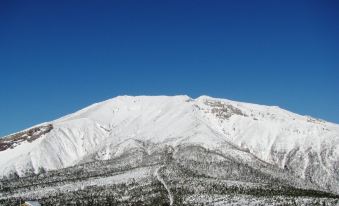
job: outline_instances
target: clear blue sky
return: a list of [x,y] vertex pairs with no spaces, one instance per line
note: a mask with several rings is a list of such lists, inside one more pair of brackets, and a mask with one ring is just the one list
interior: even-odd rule
[[269,105],[276,105],[300,114],[306,114],[334,122],[339,123],[339,2],[334,0],[304,1],[273,0],[261,1],[222,0],[210,1],[141,0],[101,1],[32,1],[0,0],[0,136],[25,128],[44,121],[49,121],[82,108],[90,104],[119,95],[165,95],[186,94],[195,98],[203,94],[223,98]]

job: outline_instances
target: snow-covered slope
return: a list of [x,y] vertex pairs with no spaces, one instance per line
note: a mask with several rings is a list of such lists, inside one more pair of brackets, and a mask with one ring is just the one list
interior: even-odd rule
[[330,123],[305,116],[301,116],[276,107],[258,105],[202,96],[196,99],[192,99],[187,96],[121,96],[96,104],[54,121],[42,124],[24,131],[11,135],[0,141],[0,176],[7,176],[14,173],[22,176],[29,172],[37,173],[42,169],[51,170],[63,168],[80,163],[97,159],[104,160],[117,157],[132,149],[153,150],[145,145],[170,145],[174,150],[182,145],[198,145],[213,151],[217,151],[227,156],[231,156],[249,164],[254,164],[260,167],[256,161],[261,161],[287,171],[295,177],[326,190],[339,193],[339,125]]

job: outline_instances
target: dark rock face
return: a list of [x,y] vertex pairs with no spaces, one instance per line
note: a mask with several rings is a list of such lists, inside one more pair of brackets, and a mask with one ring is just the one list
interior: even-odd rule
[[204,103],[209,106],[211,107],[211,112],[217,117],[222,120],[224,120],[228,119],[233,115],[247,116],[246,114],[242,112],[239,108],[233,106],[233,105],[218,101],[210,101],[206,100]]
[[53,125],[51,124],[49,124],[47,125],[33,128],[23,132],[17,133],[13,135],[8,136],[2,139],[0,139],[0,151],[3,151],[8,149],[12,149],[24,141],[31,142],[39,138],[43,135],[48,133],[53,129]]

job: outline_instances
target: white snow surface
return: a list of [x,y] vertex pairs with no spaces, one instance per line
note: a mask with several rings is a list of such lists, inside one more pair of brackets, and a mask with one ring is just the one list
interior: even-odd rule
[[319,168],[313,178],[319,176],[317,184],[326,189],[339,193],[339,125],[310,117],[298,115],[275,106],[265,106],[203,96],[193,99],[187,96],[118,96],[118,97],[99,103],[94,104],[77,112],[44,124],[53,124],[53,130],[32,142],[23,142],[12,149],[0,151],[0,177],[16,172],[21,176],[28,170],[38,171],[40,167],[49,170],[64,168],[85,161],[87,157],[94,156],[100,159],[107,159],[118,156],[124,152],[134,147],[141,147],[140,142],[148,142],[173,146],[188,144],[200,145],[212,150],[218,148],[224,143],[230,143],[266,162],[281,168],[288,167],[293,170],[298,177],[305,179],[309,178],[309,168],[315,165]]

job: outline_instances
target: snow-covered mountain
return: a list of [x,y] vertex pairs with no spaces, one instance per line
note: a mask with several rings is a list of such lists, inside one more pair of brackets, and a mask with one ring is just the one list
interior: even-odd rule
[[32,173],[38,173],[42,170],[55,170],[97,160],[107,160],[119,157],[130,151],[142,151],[150,155],[160,148],[168,147],[172,149],[174,158],[179,158],[191,159],[190,152],[180,150],[185,146],[197,146],[218,154],[220,158],[230,158],[249,166],[301,187],[328,191],[339,194],[339,125],[308,117],[295,114],[275,106],[265,106],[203,96],[193,99],[187,96],[120,96],[103,102],[94,104],[86,108],[51,122],[44,123],[15,134],[7,136],[0,140],[0,177],[15,175],[23,176]]

